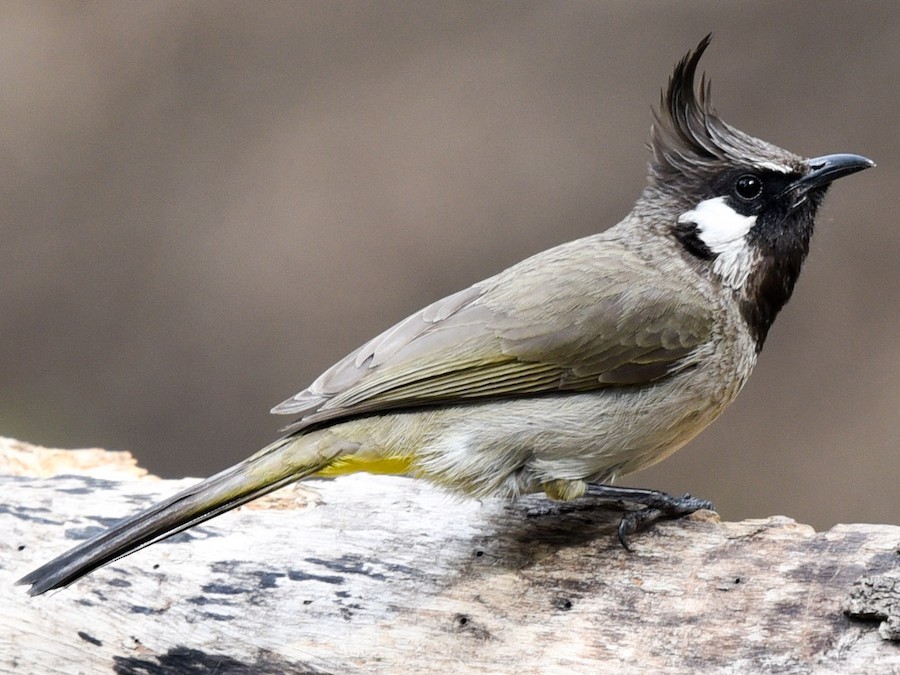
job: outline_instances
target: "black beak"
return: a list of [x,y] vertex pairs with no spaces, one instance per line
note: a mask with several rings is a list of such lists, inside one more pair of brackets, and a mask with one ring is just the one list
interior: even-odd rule
[[798,189],[804,192],[814,188],[824,186],[839,178],[852,174],[865,169],[874,167],[876,163],[865,157],[854,154],[833,154],[810,159],[807,163],[810,171],[791,184],[788,189]]

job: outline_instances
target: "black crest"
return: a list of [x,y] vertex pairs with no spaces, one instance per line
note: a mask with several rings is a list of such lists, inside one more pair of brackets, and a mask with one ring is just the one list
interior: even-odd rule
[[661,98],[660,109],[656,115],[652,131],[653,173],[658,180],[669,180],[675,175],[694,174],[707,170],[717,170],[724,165],[735,164],[765,167],[778,167],[785,171],[795,170],[802,160],[794,154],[751,136],[727,124],[719,118],[711,104],[711,85],[705,74],[701,76],[699,88],[694,87],[698,64],[711,40],[711,33],[702,39],[696,49],[683,57],[678,63]]

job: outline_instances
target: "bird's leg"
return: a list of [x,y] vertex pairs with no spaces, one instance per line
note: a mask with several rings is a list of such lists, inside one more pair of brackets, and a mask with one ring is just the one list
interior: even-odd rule
[[713,504],[709,501],[695,498],[688,494],[678,497],[660,491],[636,488],[618,487],[602,484],[589,484],[583,496],[598,500],[620,502],[625,501],[640,504],[645,508],[628,512],[622,517],[618,529],[618,539],[626,550],[630,550],[628,543],[628,535],[647,529],[660,520],[680,518],[702,509],[714,510]]

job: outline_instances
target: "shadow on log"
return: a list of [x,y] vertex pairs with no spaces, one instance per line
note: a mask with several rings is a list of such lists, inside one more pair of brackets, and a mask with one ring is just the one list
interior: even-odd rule
[[783,517],[724,524],[707,511],[634,537],[631,554],[619,547],[614,530],[621,514],[582,503],[558,504],[536,496],[515,502],[458,500],[410,479],[360,475],[293,486],[116,562],[61,591],[32,599],[13,582],[31,569],[120,518],[184,487],[190,480],[164,481],[146,475],[126,453],[46,450],[3,438],[0,442],[0,552],[0,670],[145,673],[472,672],[900,672],[900,526],[844,524],[822,533]]

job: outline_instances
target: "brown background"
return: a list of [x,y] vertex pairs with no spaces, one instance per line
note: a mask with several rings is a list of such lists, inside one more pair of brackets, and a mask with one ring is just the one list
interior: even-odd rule
[[625,214],[644,184],[650,111],[675,61],[711,29],[716,37],[703,65],[713,78],[717,108],[732,124],[802,154],[856,151],[877,159],[878,169],[842,181],[831,193],[796,297],[776,324],[755,374],[738,402],[691,447],[626,483],[710,497],[728,519],[784,513],[821,527],[840,521],[900,522],[900,289],[900,170],[900,10],[894,0],[862,3],[577,2],[3,3],[0,21],[0,391],[0,433],[50,445],[130,448],[151,469],[167,476],[206,474],[240,459],[274,437],[280,422],[266,410],[301,388],[339,357],[413,310],[549,246],[607,228]]

